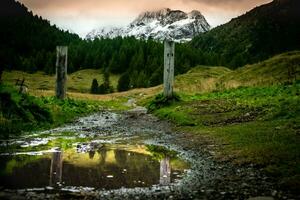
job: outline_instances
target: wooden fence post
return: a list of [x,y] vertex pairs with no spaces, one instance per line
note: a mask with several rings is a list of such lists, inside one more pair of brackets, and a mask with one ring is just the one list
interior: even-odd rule
[[60,99],[64,99],[66,96],[66,90],[67,72],[67,67],[68,51],[68,47],[66,46],[57,46],[56,50],[57,50],[56,69],[56,97]]
[[175,43],[172,41],[165,40],[164,43],[164,96],[168,98],[172,98],[173,97],[173,93],[174,75],[174,67],[175,49]]

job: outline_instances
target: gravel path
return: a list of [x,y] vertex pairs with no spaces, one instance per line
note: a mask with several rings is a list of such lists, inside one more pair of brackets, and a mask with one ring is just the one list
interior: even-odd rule
[[252,199],[266,199],[300,199],[300,198],[289,193],[278,190],[276,183],[273,179],[263,175],[262,170],[254,166],[235,166],[228,162],[218,161],[214,159],[214,149],[219,148],[211,143],[194,135],[186,133],[181,133],[172,131],[172,125],[165,121],[162,121],[151,115],[147,114],[145,108],[137,107],[135,109],[118,114],[106,111],[77,120],[74,124],[44,132],[47,133],[52,133],[64,130],[74,130],[80,134],[116,136],[123,140],[129,141],[133,138],[138,138],[148,144],[160,145],[179,152],[181,157],[185,159],[191,163],[191,169],[183,179],[177,184],[166,186],[155,186],[148,188],[142,188],[110,190],[89,190],[85,188],[79,188],[75,191],[56,191],[52,189],[34,190],[4,190],[0,191],[0,199],[120,199],[124,200],[129,199]]

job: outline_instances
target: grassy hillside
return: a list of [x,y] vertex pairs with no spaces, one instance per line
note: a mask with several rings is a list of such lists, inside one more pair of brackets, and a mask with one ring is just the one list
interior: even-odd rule
[[219,160],[231,162],[242,165],[251,163],[258,167],[262,167],[266,173],[277,179],[281,188],[287,187],[297,193],[300,186],[300,115],[300,52],[288,52],[256,64],[246,66],[236,70],[232,71],[222,67],[204,67],[200,66],[183,75],[176,77],[176,88],[180,101],[167,101],[160,96],[140,102],[148,106],[154,114],[163,119],[169,120],[176,124],[176,129],[190,134],[189,140],[197,141],[200,145],[204,145],[209,152]]
[[9,137],[16,134],[21,134],[25,131],[33,131],[39,129],[44,129],[58,126],[68,122],[72,121],[77,117],[88,114],[93,112],[97,112],[102,109],[116,109],[121,110],[127,108],[124,104],[127,100],[123,98],[107,98],[106,101],[96,101],[92,98],[88,98],[84,97],[75,99],[69,98],[62,100],[56,99],[53,94],[50,96],[37,97],[26,94],[20,94],[16,88],[5,84],[0,84],[0,139]]
[[223,67],[219,67],[199,66],[194,68],[187,73],[176,77],[175,82],[175,91],[188,94],[209,92],[217,90],[221,91],[225,89],[235,88],[243,86],[267,86],[288,83],[300,79],[300,51],[292,51],[294,52],[289,52],[275,56],[269,59],[255,64],[249,65],[233,70]]
[[175,80],[175,91],[178,92],[190,93],[211,91],[215,89],[216,89],[216,85],[221,77],[226,75],[231,72],[231,70],[227,68],[223,67],[217,67],[201,66],[197,66],[189,71],[185,74],[181,75],[178,75]]
[[[21,79],[25,78],[25,84],[28,86],[29,90],[54,90],[55,86],[55,76],[49,76],[42,72],[39,72],[32,74],[20,71],[5,71],[2,76],[4,82],[12,85],[15,84],[17,79]],[[90,93],[91,84],[93,79],[96,78],[99,84],[103,84],[103,73],[99,70],[89,69],[81,70],[68,75],[68,81],[67,83],[68,91],[73,92],[86,93]],[[118,75],[111,75],[110,79],[111,84],[116,90],[119,77]]]
[[[265,172],[273,177],[278,178],[278,182],[283,187],[287,187],[297,192],[300,185],[299,179],[300,174],[300,84],[299,81],[289,85],[283,85],[247,87],[243,87],[232,89],[195,95],[186,95],[180,94],[181,98],[180,101],[167,104],[163,103],[164,106],[157,106],[153,113],[163,119],[167,119],[176,124],[176,130],[191,134],[189,140],[198,141],[199,145],[204,145],[217,159],[243,165],[251,163],[264,168]],[[153,110],[153,105],[160,105],[156,100],[151,100],[151,107]]]
[[[275,56],[267,60],[251,65],[247,65],[241,68],[235,70],[231,70],[227,68],[218,66],[198,66],[192,69],[185,74],[176,76],[175,81],[175,91],[187,94],[203,93],[218,90],[220,91],[224,89],[236,88],[242,86],[267,86],[285,83],[300,79],[300,51],[294,51]],[[93,78],[96,78],[100,85],[103,81],[103,74],[101,70],[87,69],[85,70],[81,70],[71,74],[68,77],[68,93],[71,97],[80,98],[80,99],[84,98],[100,100],[122,96],[134,96],[138,99],[137,94],[156,95],[163,89],[161,85],[156,87],[144,89],[136,89],[131,91],[109,95],[96,95],[80,94],[83,93],[89,93]],[[29,86],[29,92],[36,96],[54,96],[55,76],[51,76],[47,75],[42,72],[31,74],[19,71],[5,71],[2,76],[4,81],[2,82],[13,85],[19,79],[25,78],[25,84]],[[119,75],[112,75],[110,77],[111,84],[115,89],[118,83]]]
[[295,52],[290,52],[278,55],[271,58],[262,62],[257,63],[252,65],[247,65],[243,67],[233,71],[220,78],[219,82],[219,86],[223,86],[226,88],[242,86],[261,86],[281,84],[288,82],[292,82],[292,81],[300,79],[300,51],[293,51]]

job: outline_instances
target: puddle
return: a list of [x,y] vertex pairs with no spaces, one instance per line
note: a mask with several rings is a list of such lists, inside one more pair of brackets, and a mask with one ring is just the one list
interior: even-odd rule
[[[119,122],[128,118],[121,115],[105,111],[87,117],[79,118],[76,122],[54,129],[37,133],[32,133],[8,140],[0,140],[0,190],[7,189],[21,189],[42,191],[52,189],[77,192],[77,188],[84,188],[85,190],[148,187],[159,185],[168,185],[180,181],[189,168],[188,164],[177,156],[176,152],[170,151],[158,146],[143,145],[145,141],[161,131],[161,127],[154,127],[155,121],[148,119],[144,122],[147,124],[136,123],[135,118],[130,118],[124,123]],[[140,109],[131,111],[141,113]]]
[[71,144],[72,147],[41,151],[36,155],[31,152],[7,154],[0,155],[0,184],[2,188],[16,189],[37,188],[45,188],[49,187],[54,188],[61,189],[73,187],[83,187],[99,189],[110,189],[142,187],[147,187],[159,184],[163,185],[167,185],[178,181],[189,167],[187,163],[177,157],[176,153],[157,146],[153,146],[129,144],[116,144],[100,143],[99,141]]

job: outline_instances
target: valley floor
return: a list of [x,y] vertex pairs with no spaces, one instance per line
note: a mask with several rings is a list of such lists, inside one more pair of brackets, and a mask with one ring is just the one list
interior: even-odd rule
[[181,100],[177,102],[167,103],[158,99],[153,99],[149,105],[155,115],[163,119],[167,119],[173,122],[176,126],[175,130],[186,133],[190,133],[190,137],[184,139],[191,141],[198,141],[206,146],[205,148],[219,161],[230,162],[240,166],[253,166],[259,169],[263,169],[264,173],[273,178],[280,188],[284,188],[293,191],[299,195],[300,181],[300,95],[300,82],[289,85],[281,85],[266,87],[244,87],[217,92],[208,93],[199,95],[181,95]]
[[[152,187],[148,187],[124,188],[112,190],[99,190],[83,187],[67,187],[62,190],[58,190],[52,187],[33,188],[21,190],[8,189],[0,190],[0,195],[1,199],[82,199],[80,198],[89,199],[246,199],[260,196],[264,196],[268,199],[278,199],[297,198],[296,194],[290,193],[289,190],[283,190],[277,185],[276,178],[267,176],[260,167],[252,164],[238,165],[234,164],[231,160],[222,160],[215,156],[220,149],[221,145],[217,143],[205,134],[196,134],[192,131],[180,130],[164,120],[159,120],[151,115],[145,113],[144,109],[136,109],[115,113],[110,111],[106,111],[83,118],[60,128],[44,132],[40,135],[45,139],[50,139],[49,144],[34,147],[18,148],[18,151],[31,151],[34,149],[46,149],[52,146],[61,145],[68,158],[68,148],[73,148],[72,143],[77,142],[77,149],[79,144],[95,144],[95,141],[103,141],[99,144],[105,145],[105,142],[115,141],[117,144],[124,140],[127,144],[147,144],[160,146],[180,153],[179,155],[190,163],[190,170],[182,179],[178,184],[171,184],[167,186],[159,185]],[[18,166],[16,162],[9,163],[21,168],[27,163],[25,159],[22,166]],[[36,139],[29,135],[26,139],[27,142]],[[81,136],[79,138],[67,139],[73,135]],[[137,176],[141,176],[140,171],[136,170]],[[65,128],[65,136],[61,135]],[[90,122],[98,122],[97,125]],[[93,173],[88,176],[94,176]]]
[[[292,52],[280,55],[263,62],[232,71],[222,67],[208,67],[200,66],[183,75],[177,76],[175,82],[175,91],[177,91],[177,101],[165,99],[159,93],[163,90],[161,86],[144,89],[135,89],[127,92],[104,95],[95,95],[80,93],[73,91],[68,94],[70,98],[63,101],[59,101],[52,97],[54,93],[50,90],[29,89],[29,94],[37,96],[36,100],[29,96],[20,98],[15,90],[11,96],[7,95],[5,88],[1,88],[4,101],[13,102],[9,108],[16,117],[20,117],[18,111],[21,107],[30,125],[34,122],[38,128],[46,129],[64,124],[84,115],[105,110],[127,110],[138,105],[147,107],[149,111],[163,121],[167,120],[172,123],[172,129],[162,134],[161,138],[167,138],[161,144],[166,146],[175,144],[187,152],[192,151],[195,157],[207,156],[214,164],[207,169],[212,171],[208,176],[221,175],[210,184],[206,183],[208,187],[197,185],[196,192],[194,197],[204,195],[213,199],[237,198],[242,199],[252,196],[265,195],[280,199],[290,198],[299,200],[300,176],[300,85],[299,79],[300,71],[300,52]],[[8,116],[1,115],[1,128],[8,126],[15,128],[17,123],[7,118],[15,116],[9,114]],[[47,126],[39,122],[47,112],[53,117],[53,124]],[[226,173],[218,172],[217,167],[228,170]],[[198,159],[194,163],[201,166],[203,162]],[[295,73],[290,75],[288,68],[292,68]],[[253,186],[261,184],[265,185],[258,188]],[[132,119],[138,121],[139,117]],[[2,134],[1,137],[9,137]],[[202,178],[201,174],[196,178]],[[214,193],[210,197],[208,193]],[[158,124],[163,122],[157,120]],[[85,89],[89,89],[86,84]],[[8,128],[3,133],[7,133]],[[227,187],[226,183],[231,183]],[[7,81],[11,84],[12,80]],[[211,186],[218,189],[214,190]],[[244,190],[245,194],[241,194]]]

